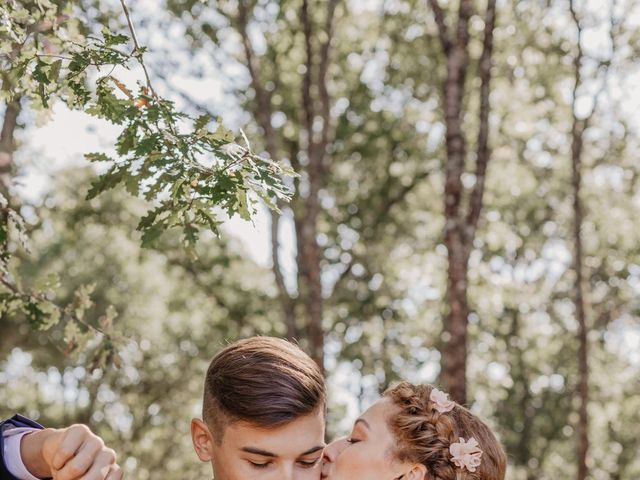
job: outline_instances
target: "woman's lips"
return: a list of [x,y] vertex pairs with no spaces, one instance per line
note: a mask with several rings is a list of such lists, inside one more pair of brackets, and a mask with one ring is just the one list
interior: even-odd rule
[[329,477],[330,463],[326,461],[323,461],[321,473],[321,480],[323,480]]

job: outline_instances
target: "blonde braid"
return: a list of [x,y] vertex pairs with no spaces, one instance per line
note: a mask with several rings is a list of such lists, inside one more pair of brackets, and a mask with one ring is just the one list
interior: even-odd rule
[[[503,480],[506,468],[506,457],[501,447],[487,426],[467,410],[457,404],[453,405],[452,410],[442,413],[435,409],[436,404],[431,400],[432,385],[414,385],[405,381],[384,393],[400,410],[399,414],[392,415],[388,420],[397,440],[397,446],[394,453],[399,460],[424,464],[428,473],[426,478],[430,480]],[[451,460],[450,446],[459,441],[460,437],[469,438],[473,436],[479,440],[486,453],[480,466],[473,472],[457,467]]]

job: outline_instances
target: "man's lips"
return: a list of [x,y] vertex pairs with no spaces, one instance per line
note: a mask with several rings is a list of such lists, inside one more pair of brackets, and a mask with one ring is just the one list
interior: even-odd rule
[[329,474],[330,467],[330,463],[326,461],[323,461],[321,473],[321,480],[328,478]]

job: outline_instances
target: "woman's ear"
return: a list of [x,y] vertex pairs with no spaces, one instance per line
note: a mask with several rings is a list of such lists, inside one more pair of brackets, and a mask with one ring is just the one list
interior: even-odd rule
[[412,465],[411,464],[411,468],[403,478],[407,480],[429,480],[427,469],[425,465],[417,463]]
[[210,462],[213,454],[213,439],[206,424],[201,420],[193,418],[191,422],[191,435],[194,448],[200,460],[204,462]]

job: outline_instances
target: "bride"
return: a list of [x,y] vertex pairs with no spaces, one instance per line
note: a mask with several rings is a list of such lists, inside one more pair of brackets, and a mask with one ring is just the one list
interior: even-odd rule
[[447,395],[430,385],[415,385],[405,382],[387,391],[382,398],[357,419],[350,436],[331,443],[325,450],[321,478],[327,480],[350,480],[354,479],[385,480],[504,480],[506,468],[506,454],[488,426],[465,408],[448,399]]

